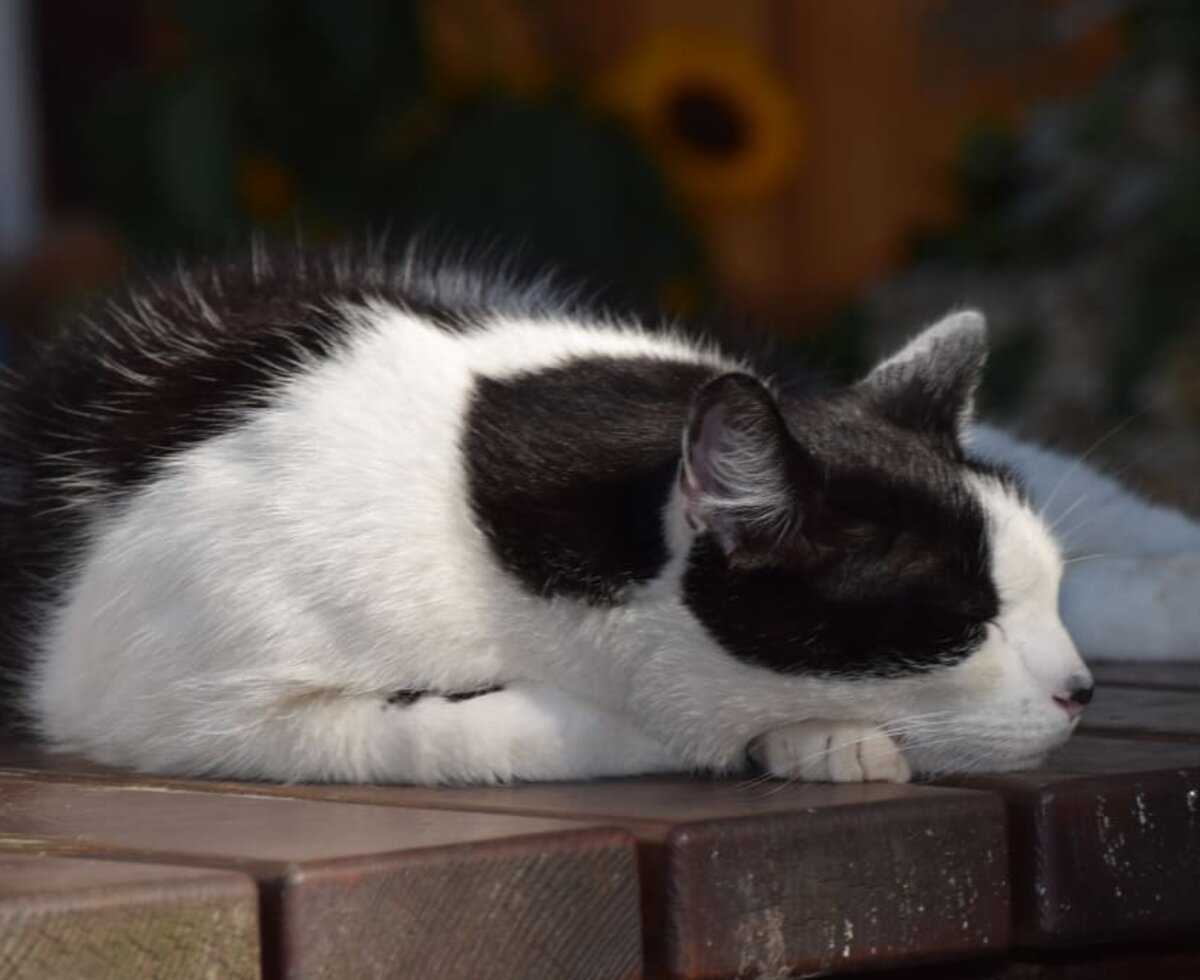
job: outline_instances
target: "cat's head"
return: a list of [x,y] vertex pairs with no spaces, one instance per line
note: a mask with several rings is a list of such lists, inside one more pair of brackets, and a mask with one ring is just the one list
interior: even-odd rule
[[894,733],[915,768],[926,771],[1028,767],[1070,734],[1092,681],[1057,613],[1062,560],[1053,536],[1023,494],[1015,475],[971,457],[967,444],[973,399],[987,351],[983,317],[963,311],[932,326],[857,384],[831,394],[780,400],[748,374],[727,374],[711,382],[696,396],[686,433],[678,499],[694,537],[683,577],[684,600],[724,650],[747,663],[782,674],[853,681],[855,714]]

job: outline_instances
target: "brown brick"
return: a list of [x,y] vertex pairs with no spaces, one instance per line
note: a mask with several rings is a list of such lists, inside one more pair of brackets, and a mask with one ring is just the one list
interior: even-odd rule
[[676,827],[666,841],[668,924],[677,940],[667,950],[670,973],[682,977],[821,971],[826,972],[969,955],[1007,943],[1008,895],[999,809],[990,798],[933,798],[918,794],[883,805],[817,806],[806,813],[723,820]]
[[[122,782],[130,786],[171,786],[269,794],[380,805],[567,820],[623,826],[639,839],[647,958],[652,972],[670,971],[679,976],[730,976],[753,964],[785,964],[794,971],[826,968],[832,972],[932,961],[1004,948],[1008,937],[1007,866],[1003,805],[998,799],[977,792],[877,784],[842,786],[724,781],[682,778],[468,788],[190,783],[118,773],[64,756],[48,757],[28,748],[0,746],[0,766],[39,779]],[[714,921],[698,898],[706,887],[721,904],[721,921]]]
[[995,797],[979,793],[877,784],[836,786],[701,780],[680,778],[465,789],[357,786],[291,788],[287,791],[405,806],[442,807],[459,811],[482,810],[620,824],[638,837],[641,847],[648,966],[652,972],[681,977],[732,976],[754,971],[840,971],[937,960],[1005,947],[1008,936],[1008,886],[1003,804]]
[[1100,686],[1092,703],[1088,706],[1081,723],[1080,732],[1092,734],[1193,741],[1200,742],[1200,691],[1122,686]]
[[257,878],[263,891],[267,973],[307,978],[438,977],[631,977],[641,973],[641,956],[635,854],[632,840],[620,830],[538,818],[142,788],[127,785],[0,778],[0,845],[27,850],[33,847],[245,870]]
[[1200,947],[1183,948],[1175,944],[1148,943],[1139,945],[1105,946],[1091,948],[1016,954],[1009,958],[986,959],[869,973],[870,980],[1196,980],[1200,975]]
[[1138,950],[1100,948],[1047,961],[1014,962],[995,975],[995,980],[1196,980],[1200,975],[1200,951],[1157,950],[1151,945]]
[[6,980],[132,980],[136,978],[252,980],[260,976],[258,905],[254,882],[244,875],[190,868],[49,857],[0,855],[0,976]]
[[1014,940],[1028,948],[1141,939],[1158,936],[1195,936],[1200,924],[1200,744],[1078,737],[1051,759],[1046,768],[1033,772],[975,776],[952,782],[1003,794],[1010,807],[1014,929]]

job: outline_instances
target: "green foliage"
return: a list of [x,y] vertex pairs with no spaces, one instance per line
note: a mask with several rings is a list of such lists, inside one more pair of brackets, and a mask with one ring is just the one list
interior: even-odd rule
[[1033,325],[1026,325],[1025,329],[1016,331],[1004,341],[993,343],[989,352],[987,369],[978,401],[985,412],[1006,415],[1016,409],[1020,393],[1026,379],[1033,375],[1032,367],[1043,355],[1042,337]]
[[871,363],[867,345],[868,324],[864,309],[857,303],[846,303],[833,310],[820,324],[820,329],[810,331],[805,335],[791,341],[783,348],[785,356],[798,371],[805,370],[815,371],[822,380],[841,383],[849,383],[865,375]]
[[[1092,267],[1113,270],[1087,300],[1101,319],[1096,329],[1114,339],[1109,369],[1110,411],[1128,412],[1142,379],[1200,310],[1200,158],[1200,5],[1192,0],[1141,0],[1125,5],[1125,43],[1121,57],[1091,95],[1073,104],[1042,107],[1019,132],[985,119],[965,132],[955,174],[966,216],[951,232],[920,241],[913,255],[918,263],[959,269],[1058,272],[1066,282],[1073,270]],[[993,361],[993,402],[1011,405],[1020,394],[1022,371],[997,369],[1008,355],[999,351]],[[1011,364],[1037,356],[1035,346],[1016,344]]]
[[694,273],[702,263],[699,250],[670,209],[661,175],[626,133],[609,123],[584,115],[567,99],[529,104],[494,95],[476,102],[445,137],[414,158],[395,207],[403,225],[424,223],[469,241],[484,241],[518,228],[525,246],[536,255],[549,255],[576,269],[625,282],[661,282],[673,276]]
[[589,109],[579,95],[567,89],[529,100],[486,89],[454,100],[438,93],[424,47],[416,2],[408,0],[178,0],[166,5],[183,38],[183,58],[145,71],[100,97],[87,135],[98,199],[138,251],[153,254],[225,247],[251,228],[324,237],[387,228],[398,238],[413,230],[441,239],[519,244],[526,262],[564,265],[626,282],[645,299],[654,298],[665,282],[702,277],[702,256],[693,234],[673,203],[659,170],[631,135]]

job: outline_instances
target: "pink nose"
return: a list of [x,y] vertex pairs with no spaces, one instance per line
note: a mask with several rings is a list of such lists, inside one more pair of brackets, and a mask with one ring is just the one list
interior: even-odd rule
[[1081,715],[1083,711],[1083,705],[1065,697],[1055,695],[1052,699],[1067,712],[1069,717],[1073,720]]
[[1052,699],[1064,709],[1072,720],[1080,716],[1085,705],[1091,701],[1095,689],[1089,684],[1075,687],[1071,689],[1065,694],[1054,694]]

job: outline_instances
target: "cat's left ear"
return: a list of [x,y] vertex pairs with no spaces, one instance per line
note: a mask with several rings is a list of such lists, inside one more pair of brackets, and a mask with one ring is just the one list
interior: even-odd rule
[[684,433],[680,487],[685,519],[694,531],[710,533],[733,565],[752,567],[770,552],[787,533],[805,524],[818,494],[819,479],[814,462],[790,434],[774,396],[762,383],[747,374],[729,373],[710,382],[696,394]]
[[898,352],[875,367],[857,386],[877,411],[897,424],[960,446],[974,417],[974,396],[980,381],[987,354],[986,327],[983,315],[976,311],[962,311],[947,316],[922,332]]

